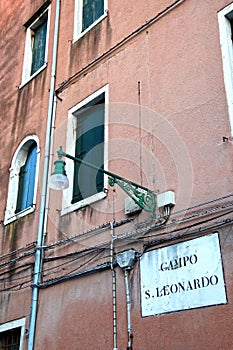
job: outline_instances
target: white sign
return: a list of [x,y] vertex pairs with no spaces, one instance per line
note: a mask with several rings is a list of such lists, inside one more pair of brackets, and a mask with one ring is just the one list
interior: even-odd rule
[[205,236],[148,252],[143,255],[140,261],[141,287],[141,308],[143,317],[147,316],[200,307],[227,303],[223,273],[218,233]]

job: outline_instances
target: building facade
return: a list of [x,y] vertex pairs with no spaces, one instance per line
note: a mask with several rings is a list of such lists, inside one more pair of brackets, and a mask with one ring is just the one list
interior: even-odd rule
[[[233,281],[232,198],[233,79],[232,60],[233,3],[227,0],[162,0],[155,2],[151,0],[130,2],[106,0],[18,0],[10,3],[2,2],[0,24],[1,42],[1,133],[0,258],[0,349],[116,349],[154,350],[219,349],[230,350],[232,346]],[[51,174],[58,175],[61,191],[55,190]],[[64,162],[69,185],[64,181]]]

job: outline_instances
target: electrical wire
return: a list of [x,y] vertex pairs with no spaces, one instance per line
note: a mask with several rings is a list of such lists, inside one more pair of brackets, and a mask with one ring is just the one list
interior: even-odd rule
[[[174,216],[179,213],[186,212],[187,212],[194,209],[205,206],[209,204],[229,198],[233,196],[233,193],[229,195],[225,196],[206,202],[187,208],[180,210],[176,212],[172,212],[170,213],[170,217],[171,221],[165,226],[170,226],[177,223],[182,223],[180,222],[186,221],[195,217],[197,218],[204,215],[209,214],[212,212],[223,209],[230,207],[228,206],[233,206],[233,202],[230,202],[227,204],[216,207],[211,207],[210,209],[200,212],[194,214],[187,217],[188,216],[183,217],[180,219],[173,219]],[[136,223],[134,227],[141,227],[147,225],[151,225],[154,221],[153,219],[149,219],[144,221],[140,223]]]
[[[176,240],[182,238],[186,238],[203,234],[204,232],[208,232],[232,223],[233,222],[233,218],[227,218],[226,220],[216,223],[211,226],[207,226],[203,228],[183,234],[179,234],[172,237],[168,237],[163,239],[159,239],[155,241],[150,241],[145,244],[143,248],[143,253],[149,248],[156,245]],[[88,274],[105,270],[111,268],[111,262],[106,262],[106,263],[93,267],[87,270],[81,271],[75,274],[66,274],[57,278],[45,281],[39,285],[40,288],[44,288],[57,283],[79,277]],[[9,290],[16,291],[13,289],[17,288],[17,290],[27,288],[30,286],[22,286],[22,284],[18,284],[0,291],[0,292],[5,291],[11,291]],[[158,236],[154,235],[146,238],[151,238],[155,236],[158,238]],[[29,280],[23,283],[23,284],[32,282]],[[79,268],[80,268],[85,265],[80,265]],[[173,233],[176,231],[175,229]]]
[[108,270],[111,268],[111,264],[110,262],[106,262],[106,263],[100,265],[96,265],[96,266],[89,269],[80,271],[74,274],[72,274],[58,278],[51,280],[49,280],[39,284],[38,287],[43,288],[49,287],[49,286],[60,283],[65,281],[75,279],[73,278],[81,277],[87,275],[92,274],[96,272],[101,272],[107,270]]
[[[110,228],[110,222],[107,222],[102,225],[75,235],[67,237],[68,238],[52,243],[51,243],[45,246],[44,249],[51,249],[57,246],[68,243],[74,243],[79,239],[85,238],[89,235],[91,234],[95,234],[95,235],[100,232],[101,233],[106,230]],[[131,222],[134,220],[131,218],[127,218],[116,222],[114,222],[114,227],[118,227]],[[80,241],[77,242],[80,243]]]
[[185,209],[180,210],[172,213],[172,216],[176,215],[183,212],[190,211],[190,210],[198,208],[209,204],[214,203],[218,201],[219,201],[230,198],[231,197],[233,197],[233,194],[228,194],[230,195],[226,195],[216,199],[204,202],[191,207],[189,207]]
[[65,258],[74,256],[75,255],[81,255],[90,252],[94,252],[95,250],[102,249],[107,249],[107,243],[105,243],[106,247],[102,244],[86,248],[86,249],[81,250],[70,253],[64,255],[54,256],[46,258],[44,258],[44,262],[48,262],[51,261]]
[[[69,237],[63,240],[58,241],[50,244],[44,247],[46,249],[53,249],[54,247],[62,245],[68,243],[72,243],[76,242],[79,243],[79,239],[86,238],[90,234],[95,234],[99,231],[106,230],[110,228],[110,221],[98,227]],[[211,208],[205,211],[200,212],[183,218],[174,220],[174,218],[170,223],[166,223],[166,227],[177,225],[177,223],[181,223],[188,220],[210,214],[213,212],[224,209],[228,207],[233,206],[233,202],[220,206]],[[175,215],[182,212],[187,212],[192,210],[198,208],[205,206],[209,204],[214,203],[233,197],[233,193],[210,201],[207,201],[197,205],[175,212],[171,212],[169,216],[170,220]],[[135,224],[136,230],[137,230],[143,227],[143,231],[147,232],[148,228],[148,225],[150,225],[151,229],[157,229],[157,227],[154,227],[154,220],[150,219],[140,223]],[[119,221],[114,223],[114,227],[117,227],[133,221],[134,219],[130,218],[128,219]],[[103,245],[101,244],[98,246],[100,247]]]
[[[192,236],[197,236],[197,234],[201,235],[204,233],[202,232],[210,231],[210,229],[216,229],[216,227],[219,227],[224,225],[233,221],[233,218],[229,219],[229,218],[223,222],[207,227],[203,228],[202,230],[198,230],[194,231],[184,234],[181,235],[179,234],[175,236],[162,239],[155,241],[148,242],[146,245],[144,245],[142,254],[137,256],[139,257],[149,248],[154,245],[158,245],[164,243],[165,243],[176,240],[182,237],[183,238],[188,238]],[[100,271],[95,268],[93,268],[87,271],[81,271],[80,273],[73,275],[68,275],[66,276],[66,280],[76,278],[88,273],[98,272]],[[62,278],[56,278],[56,279],[45,282],[40,287],[44,288],[57,283],[64,281],[64,279]],[[108,268],[109,270],[111,267],[111,263],[109,262],[104,265],[104,269]]]
[[[63,275],[56,278],[63,278],[70,275],[71,274],[83,267],[87,265],[92,261],[95,261],[102,252],[100,250],[99,252],[89,259],[83,263],[78,266],[74,269]],[[20,278],[21,282],[22,283],[19,283],[9,287],[7,287],[0,289],[0,292],[4,292],[12,290],[17,290],[22,289],[28,287],[28,286],[22,288],[23,285],[29,283],[31,284],[32,279],[31,278],[28,280],[22,282],[22,280],[24,278]],[[6,283],[8,282],[6,278],[2,283]],[[50,274],[43,276],[46,277]],[[25,279],[28,276],[24,276]],[[11,282],[12,282],[12,280],[8,281]],[[57,270],[56,273],[58,272]],[[15,280],[17,280],[16,278]]]
[[46,249],[50,249],[56,246],[63,245],[61,244],[68,243],[73,243],[79,238],[86,238],[86,236],[90,234],[94,234],[96,235],[100,230],[100,234],[101,232],[106,230],[110,227],[110,223],[109,222],[102,225],[86,231],[72,236],[70,236],[65,239],[52,243],[49,244],[44,247]]
[[[228,219],[210,226],[201,228],[197,230],[193,231],[184,234],[180,234],[170,237],[172,236],[162,239],[161,239],[154,241],[150,241],[145,244],[144,243],[144,247],[143,252],[144,252],[149,248],[153,246],[159,245],[163,243],[167,243],[168,242],[177,240],[181,238],[188,238],[199,235],[203,235],[203,233],[209,232],[217,229],[224,226],[229,224],[233,222],[233,218],[228,218]],[[150,239],[152,237],[151,235]]]
[[[146,234],[154,230],[162,229],[162,227],[156,227],[155,225],[151,225],[153,226],[143,228],[138,230],[131,231],[125,234],[116,236],[115,239],[118,241],[122,241],[129,240],[135,242],[140,242],[144,239]],[[233,212],[232,210],[231,210],[218,215],[204,220],[200,222],[200,221],[191,225],[189,225],[177,228],[174,230],[167,232],[163,232],[158,234],[157,231],[154,235],[148,236],[146,238],[147,239],[160,236],[168,235],[173,233],[179,231],[187,230],[199,225],[205,224],[209,222],[230,214]],[[108,242],[103,242],[100,244],[94,247],[92,247],[86,250],[90,251],[90,249],[96,249],[98,246],[98,249],[104,248],[105,250],[109,248],[111,241],[106,241]],[[140,237],[133,237],[137,235],[143,235]],[[166,227],[167,229],[167,225],[164,225],[164,229]],[[62,266],[64,263],[60,265]],[[65,256],[62,257],[65,258]]]
[[[0,273],[0,276],[3,276],[7,274],[7,275],[11,274],[9,275],[14,275],[14,276],[23,272],[27,270],[31,267],[32,267],[34,263],[26,263],[28,264],[24,264],[19,266],[15,266],[15,267],[11,269],[7,269],[6,271]],[[23,268],[23,270],[17,271],[18,269],[22,268]],[[0,283],[2,280],[2,278],[0,278]]]
[[[153,230],[154,232],[154,228],[151,227],[146,230],[148,231],[142,231],[143,235],[143,236],[138,237],[134,238],[133,236],[137,234],[139,232],[137,231],[129,232],[128,234],[123,236],[123,235],[118,237],[119,240],[123,240],[125,241],[126,239],[132,242],[133,241],[134,243],[141,242],[145,241],[151,238],[156,237],[156,238],[166,236],[170,236],[176,232],[187,230],[201,224],[201,223],[197,223],[197,224],[187,226],[179,228],[177,228],[173,230],[160,233],[156,233],[152,235],[148,236],[145,236],[145,233],[151,232]],[[206,226],[202,227],[195,231],[196,233],[199,232],[205,232],[209,230],[216,229],[222,226],[229,224],[233,221],[233,218],[227,218],[227,219],[221,222],[217,222],[217,223],[211,226]],[[223,214],[213,218],[203,221],[202,223],[206,223],[215,219],[218,218],[225,216],[227,214]],[[189,233],[183,233],[179,235],[179,238],[181,238],[187,234]],[[229,212],[232,213],[233,211]]]
[[[92,257],[88,260],[74,269],[63,275],[55,278],[55,280],[62,278],[68,277],[68,276],[73,274],[74,272],[87,265],[92,261],[94,261],[101,253],[102,252],[98,252],[94,257]],[[48,280],[43,282],[43,284],[47,282],[51,281],[51,279]]]
[[8,265],[14,264],[20,260],[31,255],[35,254],[35,251],[29,251],[31,252],[27,252],[22,255],[21,255],[17,257],[15,257],[15,258],[0,264],[0,268],[6,267]]
[[[19,291],[19,290],[31,287],[31,279],[29,280],[24,282],[13,286],[11,286],[7,288],[5,287],[4,289],[0,289],[0,293],[4,292],[13,291]],[[26,284],[27,282],[28,286],[22,286]]]
[[[58,268],[66,266],[69,264],[71,264],[78,260],[82,258],[85,258],[89,255],[87,254],[83,255],[85,256],[79,256],[67,262],[65,262],[61,264],[51,267],[43,269],[44,278],[45,277],[47,277],[49,275],[60,272],[61,270],[62,269],[58,270],[57,270]],[[97,255],[103,252],[99,250],[97,251]],[[88,253],[91,254],[93,254],[93,252]],[[51,273],[48,272],[50,271]],[[46,273],[47,272],[49,273]]]
[[8,253],[4,254],[0,256],[0,260],[4,259],[10,256],[15,255],[15,254],[25,250],[27,249],[27,250],[31,248],[35,248],[37,243],[36,242],[32,242],[30,243],[25,246],[18,249],[12,251]]
[[[174,239],[195,235],[219,228],[232,223],[233,218],[229,217],[220,222],[216,222],[212,225],[207,225],[208,223],[233,213],[233,209],[225,211],[233,206],[233,201],[219,206],[212,207],[203,211],[195,213],[180,220],[173,221],[168,224],[158,227],[154,224],[148,226],[148,222],[144,222],[143,225],[135,230],[115,236],[114,240],[118,241],[118,248],[120,248],[120,242],[124,245],[128,242],[140,243],[144,242],[147,247],[159,244],[158,242],[167,242]],[[101,253],[109,251],[111,242],[108,240],[97,245],[89,247],[80,251],[76,251],[68,254],[45,258],[44,262],[46,264],[63,259],[70,259],[72,260],[62,262],[62,264],[50,267],[44,268],[44,277],[60,272],[59,268],[70,265],[76,261],[82,259],[84,259],[93,254],[95,254],[95,256],[90,257],[90,259],[77,267],[73,270],[63,275],[63,276],[67,276],[98,258]],[[12,275],[19,275],[24,272],[32,266],[34,262],[28,262],[28,267],[20,271],[26,264],[21,264],[5,271],[1,271],[0,276],[3,276],[0,280],[1,283],[9,283],[29,277],[29,275],[14,278]],[[34,250],[25,253],[8,261],[2,263],[0,266],[2,270],[8,266],[18,263],[19,261],[32,255],[35,251]],[[209,204],[224,200],[233,196],[232,194],[188,208],[188,211],[205,206]],[[52,244],[48,246],[51,249],[72,241],[73,239],[78,240],[80,234]],[[182,223],[199,218],[207,215],[209,217],[189,225],[183,225],[175,228],[168,231],[167,228]],[[20,252],[28,248],[35,247],[35,242],[33,242],[22,248],[16,250],[1,257],[2,259],[11,256],[17,252]],[[0,290],[12,290],[16,288],[21,288],[22,283]],[[96,232],[96,229],[81,233],[81,238],[86,237],[86,234],[91,233],[92,234]],[[109,224],[96,228],[101,231],[109,228]],[[128,220],[115,223],[116,227],[129,222]],[[156,231],[154,234],[145,236],[147,234],[152,231]],[[25,281],[22,284],[30,283],[32,279]],[[162,230],[166,228],[166,232],[157,232],[158,230]],[[104,259],[106,259],[111,255],[105,255]],[[182,234],[175,234],[181,231],[182,231]],[[193,230],[196,227],[200,228]],[[154,238],[157,240],[150,240]],[[9,275],[5,277],[4,275]]]

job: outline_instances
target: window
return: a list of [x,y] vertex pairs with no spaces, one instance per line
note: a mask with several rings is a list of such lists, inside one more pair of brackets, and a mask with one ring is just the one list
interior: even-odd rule
[[84,31],[89,27],[104,14],[104,0],[83,0],[82,22],[82,31]]
[[103,19],[107,14],[107,0],[76,0],[75,3],[75,15],[74,36],[74,40],[75,40]]
[[31,76],[45,64],[45,56],[46,44],[47,30],[48,14],[47,12],[35,23],[36,24],[29,29],[31,29],[32,45],[32,55],[31,72]]
[[0,325],[0,350],[22,350],[23,348],[23,341],[25,329],[25,318],[23,318],[18,320],[6,323],[2,325]]
[[[108,108],[108,86],[106,86],[84,100],[69,111],[68,125],[67,130],[67,142],[66,147],[67,153],[78,157],[99,168],[103,168],[104,164],[106,170],[107,158],[107,150],[106,143],[108,132],[107,122]],[[66,159],[67,167],[66,165],[67,174],[70,180],[70,186],[67,190],[63,191],[63,207],[62,214],[69,212],[97,201],[105,197],[106,195],[104,190],[107,186],[107,177],[101,172],[88,166],[78,162],[74,162]]]
[[233,35],[233,3],[232,3],[218,13],[219,28],[220,34],[220,41],[222,53],[223,69],[224,79],[228,108],[229,115],[232,135],[233,135],[233,39],[232,41]]
[[25,139],[20,145],[15,153],[11,164],[8,190],[7,207],[6,205],[5,218],[4,223],[6,224],[11,222],[33,211],[34,211],[36,194],[36,188],[38,173],[38,159],[39,155],[38,146],[38,141],[36,136],[30,136]]
[[22,84],[24,84],[31,79],[43,69],[46,67],[48,41],[49,15],[50,11],[48,7],[44,12],[44,5],[25,25],[27,29],[26,32],[26,39],[24,57],[24,61],[22,79]]
[[6,331],[1,333],[0,342],[0,350],[17,350],[19,349],[20,341],[21,328],[17,328],[15,329]]
[[[104,113],[105,103],[104,94],[101,94],[96,98],[82,108],[81,110],[74,114],[77,118],[76,145],[75,156],[80,158],[100,168],[103,166],[104,158]],[[104,184],[103,173],[99,172],[92,168],[81,164],[82,163],[75,162],[74,173],[73,196],[72,203],[74,203],[91,196],[104,190]]]

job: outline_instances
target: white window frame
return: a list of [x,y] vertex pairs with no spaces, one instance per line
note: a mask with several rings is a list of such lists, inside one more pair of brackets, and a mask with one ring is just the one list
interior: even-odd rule
[[[109,103],[109,85],[106,85],[73,107],[68,111],[67,129],[66,140],[66,151],[69,155],[75,156],[76,140],[76,131],[78,123],[78,119],[77,114],[78,110],[90,102],[103,93],[105,94],[105,102],[104,125],[104,169],[108,171],[108,125]],[[74,162],[67,158],[65,158],[66,166],[66,171],[69,181],[69,188],[63,191],[62,205],[61,216],[71,212],[92,204],[106,197],[106,191],[102,191],[82,200],[72,204],[71,202],[73,195],[73,188],[74,166]],[[108,176],[104,174],[104,189],[108,189]]]
[[[51,5],[50,5],[35,19],[26,30],[26,38],[25,42],[24,59],[22,74],[22,81],[20,87],[20,88],[26,84],[36,76],[43,70],[47,67],[48,51],[49,31],[50,23],[50,19]],[[36,24],[40,19],[46,12],[48,13],[47,28],[46,37],[45,58],[45,62],[35,73],[31,75],[32,58],[33,36],[33,29],[36,25]]]
[[[8,191],[7,201],[6,208],[5,212],[4,225],[6,225],[22,217],[31,213],[35,210],[37,189],[39,172],[39,160],[40,156],[39,141],[37,135],[29,135],[21,142],[13,156],[11,166],[9,170],[10,174],[9,178]],[[37,145],[37,160],[35,178],[34,193],[33,200],[33,204],[32,206],[21,211],[17,213],[15,213],[17,202],[19,182],[19,174],[21,166],[25,163],[30,145],[30,141],[35,141]]]
[[231,37],[232,35],[230,22],[229,18],[231,17],[233,22],[233,3],[232,3],[226,7],[220,11],[219,10],[218,17],[220,37],[220,42],[222,53],[223,71],[224,79],[226,94],[228,109],[230,123],[231,131],[231,137],[233,137],[233,43]]
[[24,337],[25,333],[25,325],[26,319],[24,318],[22,318],[17,320],[9,322],[8,322],[4,324],[0,325],[0,333],[12,330],[16,328],[20,328],[21,327],[20,343],[19,350],[23,350]]
[[105,18],[108,14],[108,0],[104,0],[104,12],[102,16],[101,16],[89,26],[86,30],[82,32],[82,24],[83,4],[83,0],[75,0],[74,20],[74,35],[73,42],[77,41],[78,39],[84,35],[95,26]]

